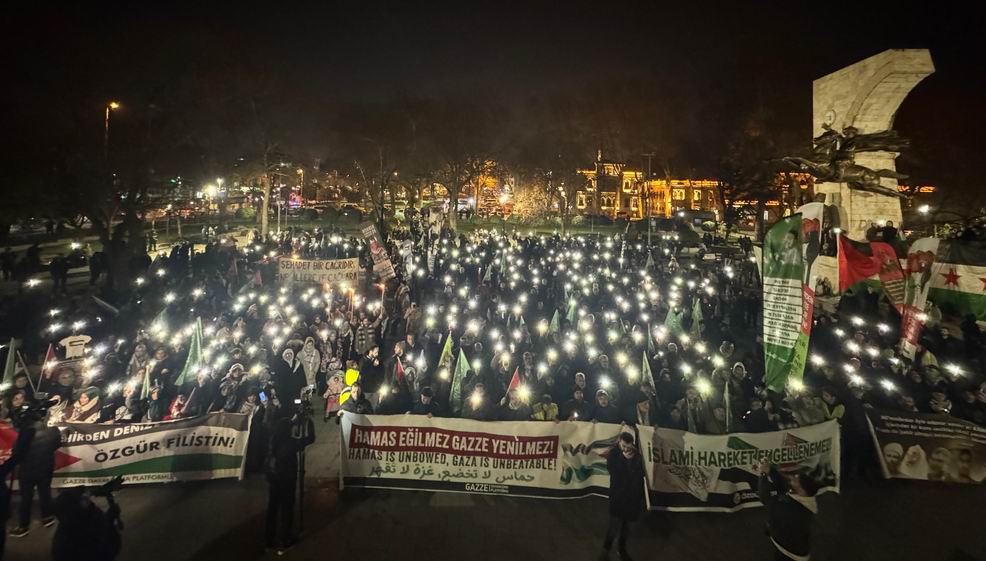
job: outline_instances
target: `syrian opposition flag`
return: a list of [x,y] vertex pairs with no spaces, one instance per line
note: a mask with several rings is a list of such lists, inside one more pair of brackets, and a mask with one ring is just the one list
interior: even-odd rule
[[929,280],[929,292],[927,298],[944,311],[953,313],[957,315],[974,314],[978,320],[986,320],[986,242],[953,240],[942,243],[938,253],[936,266]]
[[891,302],[899,309],[905,298],[904,274],[894,247],[884,242],[861,243],[851,240],[844,235],[839,235],[839,292],[843,292],[856,283],[867,281],[879,282]]

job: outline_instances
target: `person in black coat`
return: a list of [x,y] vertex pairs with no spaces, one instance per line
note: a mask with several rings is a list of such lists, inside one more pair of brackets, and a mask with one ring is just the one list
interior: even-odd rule
[[38,410],[29,410],[21,415],[17,438],[13,446],[10,457],[0,466],[0,484],[7,484],[4,480],[14,468],[18,467],[18,476],[21,499],[19,511],[18,525],[11,532],[12,536],[23,537],[28,534],[34,494],[36,489],[39,498],[42,524],[46,527],[53,525],[55,521],[51,511],[51,483],[53,475],[55,453],[61,444],[61,435],[57,428],[46,426]]
[[596,404],[591,413],[591,420],[596,422],[619,424],[625,420],[621,411],[611,404],[609,393],[605,390],[600,389],[596,393]]
[[296,358],[293,349],[287,348],[282,353],[281,360],[276,360],[273,367],[275,386],[283,405],[291,408],[295,400],[299,398],[302,390],[307,383],[301,363]]
[[312,419],[303,419],[296,415],[290,418],[284,416],[275,423],[270,443],[266,469],[269,486],[269,496],[265,532],[265,544],[268,549],[276,547],[279,555],[294,544],[297,538],[294,533],[293,522],[300,452],[315,440],[315,431]]
[[610,476],[609,524],[599,560],[603,561],[607,560],[613,543],[619,534],[618,551],[621,561],[632,560],[627,551],[627,541],[631,524],[639,519],[645,508],[644,466],[639,452],[634,444],[634,436],[629,433],[621,433],[617,445],[610,449],[607,455],[607,466]]
[[814,497],[818,488],[817,484],[807,473],[798,473],[790,476],[781,474],[776,468],[765,461],[759,465],[759,498],[768,510],[768,533],[775,550],[775,560],[782,561],[806,559],[810,556],[811,542],[811,526],[814,516],[817,512],[817,504]]
[[362,357],[359,367],[359,380],[363,391],[371,402],[376,406],[379,402],[377,394],[384,381],[384,367],[382,362],[379,357],[379,346],[373,345],[369,350],[366,355]]

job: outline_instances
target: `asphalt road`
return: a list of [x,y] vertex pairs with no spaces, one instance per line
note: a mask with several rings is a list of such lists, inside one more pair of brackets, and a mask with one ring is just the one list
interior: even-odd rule
[[[341,496],[337,488],[338,437],[336,425],[319,423],[318,441],[308,450],[304,529],[301,542],[281,559],[392,561],[425,559],[429,561],[562,559],[568,561],[596,559],[608,518],[605,498],[550,500],[404,491],[346,490]],[[814,533],[814,560],[928,561],[970,559],[986,560],[986,486],[943,485],[921,482],[850,483],[841,495],[822,496]],[[122,559],[137,561],[231,560],[242,561],[279,558],[261,550],[267,487],[262,477],[239,480],[127,487],[118,494],[126,526]],[[698,513],[650,513],[634,528],[630,549],[637,560],[729,561],[771,559],[772,549],[763,533],[764,510],[750,509],[734,514]],[[28,538],[8,538],[7,560],[47,560],[53,529],[44,529],[35,521]]]

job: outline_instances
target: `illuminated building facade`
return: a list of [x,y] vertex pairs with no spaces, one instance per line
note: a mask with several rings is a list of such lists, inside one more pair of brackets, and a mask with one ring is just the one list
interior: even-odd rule
[[582,214],[607,216],[611,218],[642,219],[649,215],[655,217],[670,216],[681,210],[707,211],[717,213],[719,209],[718,181],[708,179],[647,179],[643,170],[626,163],[603,159],[601,150],[593,167],[578,170],[587,180],[586,188],[576,192],[576,208]]

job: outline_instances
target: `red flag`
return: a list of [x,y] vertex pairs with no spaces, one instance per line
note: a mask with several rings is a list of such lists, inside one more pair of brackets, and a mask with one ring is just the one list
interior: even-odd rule
[[405,384],[405,372],[401,361],[399,357],[396,360],[395,371],[395,375],[396,379],[399,384]]
[[508,387],[507,389],[507,393],[519,387],[520,383],[519,367],[520,366],[516,367]]
[[856,244],[844,235],[839,235],[839,291],[844,292],[851,286],[878,274],[880,270],[880,262],[871,255],[868,255],[857,249]]

